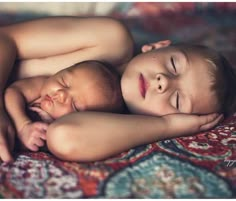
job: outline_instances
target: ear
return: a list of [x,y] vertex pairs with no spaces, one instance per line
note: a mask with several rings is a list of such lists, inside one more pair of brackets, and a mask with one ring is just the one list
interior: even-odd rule
[[164,41],[160,41],[153,43],[147,44],[142,46],[142,52],[144,53],[151,50],[156,49],[157,49],[169,46],[171,43],[171,41],[169,40],[162,40]]

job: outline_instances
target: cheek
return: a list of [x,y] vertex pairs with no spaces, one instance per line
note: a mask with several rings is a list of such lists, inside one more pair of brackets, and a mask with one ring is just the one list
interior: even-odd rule
[[176,113],[174,109],[170,106],[168,102],[165,98],[166,97],[156,96],[154,97],[150,97],[149,101],[145,102],[144,106],[143,104],[143,109],[146,113],[147,114],[158,116],[161,116],[169,114]]
[[44,84],[41,90],[41,96],[45,96],[46,94],[50,94],[50,92],[51,90],[49,89],[52,89],[51,85],[46,83],[47,84]]
[[67,105],[61,105],[54,103],[52,103],[48,101],[42,101],[41,104],[41,108],[48,113],[55,119],[56,119],[70,113],[74,112],[74,111],[71,106]]
[[46,81],[41,90],[41,95],[52,94],[58,90],[62,88],[62,86],[58,83],[54,81]]
[[67,106],[55,106],[55,104],[51,111],[52,118],[53,117],[56,119],[70,113],[74,112],[74,111],[71,107]]
[[121,81],[121,87],[122,95],[125,100],[125,101],[129,101],[134,98],[135,99],[139,97],[139,91],[138,77],[138,73],[134,72],[130,73],[132,74],[128,73],[123,75]]

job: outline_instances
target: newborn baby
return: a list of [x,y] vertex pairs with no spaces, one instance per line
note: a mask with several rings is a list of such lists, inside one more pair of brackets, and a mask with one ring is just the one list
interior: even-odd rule
[[116,112],[122,112],[123,103],[119,80],[118,76],[113,73],[102,64],[94,61],[88,61],[76,65],[61,71],[53,76],[47,79],[43,85],[41,91],[40,97],[39,97],[31,103],[29,105],[29,109],[38,113],[44,122],[50,123],[54,120],[66,114],[76,111],[83,111],[88,110],[93,111]]
[[29,149],[33,151],[37,151],[39,147],[43,146],[46,138],[46,130],[47,124],[40,122],[33,122],[26,113],[26,107],[38,113],[44,122],[49,123],[58,118],[72,112],[78,112],[88,110],[93,111],[116,112],[122,112],[124,106],[119,82],[119,78],[116,74],[105,67],[102,63],[94,61],[86,61],[63,70],[50,77],[44,76],[39,76],[17,81],[15,82],[6,89],[5,96],[5,102],[7,110],[13,121],[20,141]]

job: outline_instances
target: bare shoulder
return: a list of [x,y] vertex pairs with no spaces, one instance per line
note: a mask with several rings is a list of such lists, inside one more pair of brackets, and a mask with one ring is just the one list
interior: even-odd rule
[[110,64],[115,67],[123,64],[129,61],[133,55],[134,44],[133,39],[129,31],[123,23],[116,19],[105,17],[48,17],[15,24],[0,28],[0,33],[3,33],[13,40],[17,49],[17,56],[20,62],[18,68],[18,77],[20,78],[29,77],[37,75],[51,75],[63,69],[76,63],[88,60],[98,60]]
[[[131,52],[133,51],[133,41],[132,36],[126,26],[120,21],[116,19],[108,17],[47,17],[45,18],[41,18],[8,25],[9,26],[0,27],[0,32],[10,36],[16,43],[17,47],[22,46],[23,42],[27,42],[29,46],[33,46],[31,44],[41,44],[43,40],[46,40],[50,39],[51,43],[55,40],[56,44],[54,44],[57,48],[66,41],[67,44],[71,44],[68,38],[70,38],[74,45],[65,45],[66,50],[63,53],[63,49],[59,52],[55,51],[50,54],[46,55],[38,55],[41,56],[49,56],[71,52],[77,50],[81,48],[89,47],[93,47],[99,45],[106,45],[112,47],[114,52],[118,49],[120,50],[121,48],[115,48],[118,44],[118,47],[122,47]],[[58,36],[60,39],[58,42]]]
[[32,89],[35,87],[37,88],[41,88],[41,87],[48,78],[48,76],[34,76],[36,77],[23,78],[25,79],[18,80],[14,82],[9,86],[12,87],[18,87],[16,88],[21,87],[19,88],[23,87],[26,87]]
[[122,22],[118,20],[113,18],[103,17],[98,17],[94,18],[88,18],[88,20],[90,20],[94,22],[94,27],[96,27],[98,31],[101,35],[100,40],[97,41],[99,46],[100,47],[106,51],[107,57],[108,59],[110,55],[110,60],[115,62],[111,62],[112,64],[119,65],[128,61],[132,58],[134,49],[134,41],[132,36],[129,30]]

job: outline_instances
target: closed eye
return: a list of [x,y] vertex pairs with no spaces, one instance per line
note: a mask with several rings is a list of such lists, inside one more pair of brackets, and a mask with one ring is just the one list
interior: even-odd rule
[[72,100],[72,107],[75,111],[79,111],[76,107],[74,102]]
[[179,93],[177,91],[176,100],[176,107],[179,111]]
[[177,72],[174,59],[175,58],[171,57],[171,63],[173,68],[176,74],[176,72]]
[[68,88],[68,86],[65,81],[62,75],[61,79],[62,81],[62,85],[67,88]]

